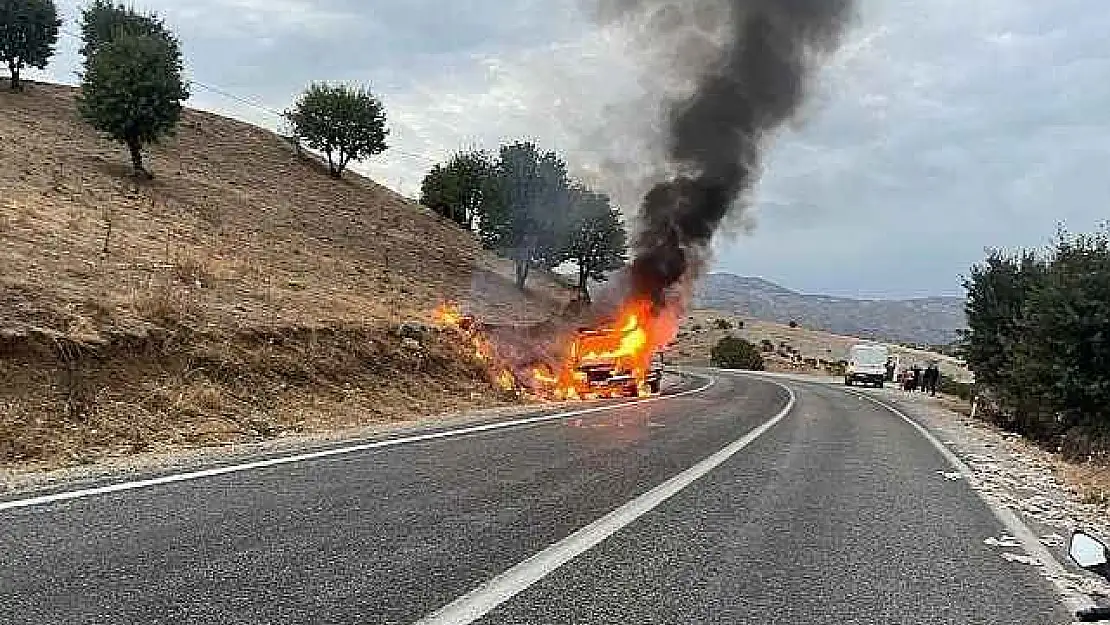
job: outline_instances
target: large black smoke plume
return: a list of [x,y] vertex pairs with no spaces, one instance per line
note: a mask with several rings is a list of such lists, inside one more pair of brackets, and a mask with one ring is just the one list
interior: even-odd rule
[[[678,71],[693,70],[692,94],[669,105],[667,119],[667,158],[676,173],[670,180],[658,184],[647,193],[641,206],[631,274],[633,292],[660,300],[670,287],[697,276],[706,263],[712,238],[729,213],[746,209],[746,196],[759,176],[761,152],[770,136],[794,116],[803,101],[815,66],[835,49],[852,14],[852,0],[598,0],[599,15],[608,20],[621,19],[637,22],[656,32],[643,37],[645,47],[656,41],[682,42],[670,55]],[[685,29],[696,36],[668,40],[666,34]],[[700,65],[684,64],[691,53],[704,60]]]

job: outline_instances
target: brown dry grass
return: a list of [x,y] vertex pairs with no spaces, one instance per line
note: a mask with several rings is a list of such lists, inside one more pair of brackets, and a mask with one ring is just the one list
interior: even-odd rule
[[[553,281],[540,274],[532,293],[523,298],[513,291],[508,264],[484,252],[474,238],[429,211],[354,173],[339,183],[328,178],[313,160],[298,157],[284,139],[267,131],[207,113],[187,110],[176,137],[153,149],[149,161],[156,179],[139,185],[130,177],[123,148],[100,138],[76,118],[72,88],[32,83],[25,94],[0,93],[0,234],[1,287],[34,295],[30,305],[65,316],[94,298],[117,310],[117,317],[143,317],[131,293],[151,281],[170,279],[180,286],[204,288],[194,294],[204,311],[204,322],[219,327],[270,325],[359,325],[422,316],[444,298],[467,300],[489,319],[541,318],[563,296]],[[101,252],[111,222],[107,255]]]
[[1082,502],[1100,507],[1110,513],[1110,466],[1103,466],[1092,464],[1079,464],[1059,462],[1057,468],[1057,472],[1079,495]]
[[[449,410],[501,404],[512,399],[492,393],[480,364],[458,351],[459,338],[450,333],[429,333],[418,351],[405,346],[395,332],[368,330],[289,330],[238,335],[235,339],[195,336],[187,341],[173,334],[118,335],[93,349],[56,336],[39,335],[36,341],[21,341],[19,349],[8,348],[0,363],[0,458],[6,463],[40,468],[138,452],[246,441],[394,421]],[[53,357],[60,346],[65,358]]]
[[186,110],[177,136],[152,149],[147,160],[155,179],[140,183],[131,178],[124,148],[101,138],[77,119],[72,88],[30,83],[23,94],[0,92],[0,383],[0,464],[56,464],[168,446],[205,444],[354,425],[500,402],[448,336],[431,336],[421,357],[405,352],[389,329],[408,319],[426,319],[436,304],[451,298],[488,319],[505,322],[539,320],[565,304],[567,292],[542,273],[524,295],[513,287],[511,264],[484,251],[470,234],[372,181],[351,174],[337,182],[274,133],[208,113]]

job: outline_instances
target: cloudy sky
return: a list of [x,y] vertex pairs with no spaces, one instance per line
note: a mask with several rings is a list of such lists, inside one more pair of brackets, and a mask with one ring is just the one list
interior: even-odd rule
[[[1110,15],[1103,0],[860,0],[859,15],[840,53],[830,61],[799,120],[773,142],[750,211],[754,228],[733,227],[717,241],[716,270],[762,276],[800,291],[865,297],[896,297],[961,293],[958,277],[990,247],[1040,246],[1048,242],[1060,222],[1075,232],[1095,229],[1110,213],[1110,42]],[[413,197],[428,166],[459,148],[493,148],[505,139],[529,138],[563,153],[576,173],[621,199],[630,218],[643,183],[657,168],[652,148],[660,142],[654,107],[667,69],[643,63],[633,37],[616,27],[600,28],[579,12],[579,0],[137,0],[137,6],[159,12],[182,38],[194,94],[191,104],[274,128],[281,123],[272,111],[286,109],[297,92],[313,79],[368,83],[384,99],[390,120],[392,149],[364,166],[378,181]],[[77,40],[66,35],[46,78],[74,83]],[[68,33],[75,33],[76,0],[60,0]]]

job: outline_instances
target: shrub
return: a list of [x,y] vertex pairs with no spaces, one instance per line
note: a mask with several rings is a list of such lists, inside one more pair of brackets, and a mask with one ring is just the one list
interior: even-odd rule
[[775,350],[775,346],[772,341],[764,338],[761,342],[761,351],[765,353],[773,353]]
[[[1060,446],[1061,455],[1067,460],[1075,462],[1087,462],[1104,465],[1110,464],[1110,428],[1089,426],[1072,428],[1063,435]],[[1110,503],[1106,498],[1110,494],[1103,492],[1103,503]]]
[[734,326],[727,319],[719,318],[714,321],[714,328],[721,330],[731,330]]
[[1104,232],[1060,239],[1056,245],[1046,272],[1029,294],[1021,329],[1023,340],[1012,346],[1016,372],[1014,381],[1062,416],[1068,425],[1110,427],[1110,237]]
[[941,393],[954,396],[966,401],[970,401],[972,396],[972,384],[966,383],[958,382],[945,375],[941,374],[938,380],[937,391]]
[[799,327],[799,325],[797,321],[793,320],[789,322],[789,327],[793,329],[795,329]]
[[753,344],[745,340],[731,336],[725,336],[711,349],[711,361],[714,366],[724,368],[758,371],[764,370],[764,361],[758,348]]
[[963,336],[961,353],[976,376],[976,393],[990,401],[991,413],[1007,427],[1055,447],[1074,430],[1092,432],[1110,430],[1110,275],[1110,233],[1105,230],[1092,234],[1074,236],[1062,232],[1047,254],[1023,251],[1011,257],[992,251],[985,262],[973,267],[965,286],[968,291],[967,316],[969,329]]
[[189,286],[195,286],[199,288],[212,286],[215,281],[211,266],[207,259],[195,253],[183,253],[175,256],[173,264],[173,276],[175,280]]

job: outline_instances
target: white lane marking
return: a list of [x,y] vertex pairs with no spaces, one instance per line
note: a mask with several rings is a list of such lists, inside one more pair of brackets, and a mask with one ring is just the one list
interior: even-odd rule
[[[992,501],[976,489],[972,489],[987,506],[1013,537],[1019,541],[1029,556],[1039,561],[1045,577],[1054,585],[1065,607],[1074,612],[1094,607],[1095,603],[1088,597],[1075,592],[1064,583],[1068,575],[1066,569],[1042,543],[1027,525],[1011,510]],[[968,465],[941,442],[926,428],[897,408],[867,394],[855,390],[841,389],[846,393],[869,401],[897,415],[915,429],[940,452],[947,462],[965,476],[971,477],[975,474]]]
[[449,438],[559,420],[574,416],[596,413],[693,395],[703,392],[714,385],[716,379],[701,375],[707,382],[700,387],[671,395],[659,396],[632,402],[590,408],[467,427],[458,429],[409,436],[313,452],[184,473],[168,475],[150,479],[118,483],[104,486],[56,493],[18,500],[0,502],[0,511],[41,505],[117,492],[126,491],[173,483],[207,478],[234,473],[402,445]]
[[797,401],[794,392],[789,388],[776,382],[770,382],[786,390],[789,395],[789,402],[780,412],[756,428],[712,455],[559,541],[553,544],[486,582],[442,608],[418,621],[416,625],[465,625],[475,621],[576,557],[594,547],[705,475],[743,449],[786,417]]

